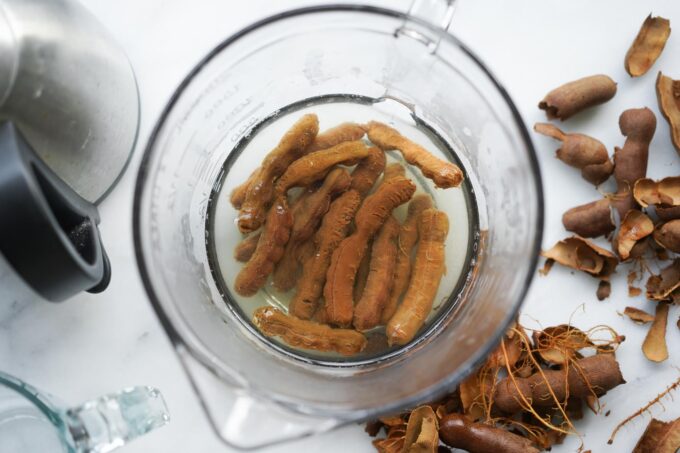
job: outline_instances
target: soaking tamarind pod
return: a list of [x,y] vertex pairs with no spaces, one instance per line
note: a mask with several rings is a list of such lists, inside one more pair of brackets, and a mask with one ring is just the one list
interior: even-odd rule
[[609,234],[615,227],[611,214],[610,201],[605,198],[570,209],[563,214],[562,221],[564,226],[567,231],[573,232],[580,236],[587,238],[591,238]]
[[385,170],[386,162],[385,152],[374,146],[370,146],[368,152],[368,156],[359,163],[352,173],[352,178],[351,189],[356,190],[362,196],[366,196],[373,187],[378,178]]
[[449,223],[447,215],[443,212],[435,209],[426,209],[421,213],[418,223],[419,242],[409,286],[402,302],[391,319],[387,322],[386,333],[390,345],[403,345],[411,341],[425,322],[431,310],[442,277],[445,270],[445,257],[444,252],[445,242],[449,229]]
[[397,254],[397,244],[396,240],[399,233],[399,223],[391,215],[385,222],[374,240],[370,256],[369,272],[364,289],[354,309],[353,325],[357,330],[362,331],[371,329],[379,324],[384,307],[392,287]]
[[636,37],[628,51],[625,57],[624,65],[626,70],[631,77],[637,77],[646,73],[653,65],[663,50],[671,31],[670,26],[670,21],[661,17],[652,17],[650,13],[643,23]]
[[463,174],[460,168],[456,165],[450,162],[445,161],[436,157],[422,147],[403,136],[395,129],[385,124],[371,120],[365,127],[370,141],[385,151],[398,150],[409,164],[413,165],[419,168],[425,177],[432,180],[437,188],[447,188],[459,186],[463,180]]
[[348,326],[352,323],[354,306],[353,297],[353,291],[357,270],[366,251],[369,242],[377,232],[395,208],[410,200],[414,193],[416,188],[412,181],[402,176],[397,176],[385,182],[381,183],[373,194],[367,197],[357,212],[355,219],[356,231],[350,236],[342,241],[334,252],[328,270],[324,290],[325,308],[328,321],[334,325],[343,326]]
[[303,262],[302,275],[298,282],[298,286],[295,294],[289,305],[289,310],[293,315],[303,319],[310,319],[316,312],[326,279],[326,275],[334,251],[341,242],[347,236],[356,212],[361,202],[361,195],[355,190],[350,189],[332,202],[327,214],[323,218],[321,225],[315,236],[314,241],[316,245],[316,253]]
[[426,194],[417,194],[413,198],[409,205],[406,218],[400,229],[397,244],[397,257],[395,267],[393,286],[381,316],[381,323],[386,324],[396,311],[400,298],[408,286],[411,272],[411,253],[418,240],[418,219],[421,213],[425,210],[433,207],[432,198]]
[[636,209],[630,209],[621,222],[619,230],[613,242],[613,247],[616,251],[622,260],[626,260],[630,257],[633,247],[641,240],[654,232],[654,225],[652,221],[647,215]]
[[256,233],[250,235],[244,239],[235,247],[234,252],[234,257],[237,261],[241,262],[245,262],[249,261],[253,254],[257,246],[261,233]]
[[312,113],[302,116],[283,136],[276,147],[270,151],[263,161],[259,170],[254,173],[254,178],[249,184],[237,218],[237,223],[240,231],[245,234],[257,230],[262,225],[268,209],[274,199],[274,184],[276,179],[283,174],[291,163],[303,155],[305,150],[312,142],[318,132],[318,117]]
[[464,450],[470,453],[540,453],[538,449],[533,446],[530,440],[503,429],[486,424],[472,422],[464,415],[453,413],[445,416],[440,420],[439,436],[445,444],[453,448]]
[[237,276],[234,285],[235,291],[242,296],[253,296],[265,284],[268,277],[274,269],[275,265],[281,258],[284,252],[286,243],[288,242],[293,222],[292,216],[290,212],[285,198],[278,198],[269,210],[266,218],[266,222],[256,248],[250,260],[242,267]]
[[[608,391],[625,382],[621,373],[618,363],[612,354],[599,354],[593,356],[577,359],[564,369],[556,370],[544,370],[537,372],[526,378],[516,377],[507,377],[500,380],[495,390],[493,399],[495,407],[505,413],[512,414],[525,410],[525,406],[521,396],[534,407],[551,407],[565,400],[567,396],[574,398],[585,398],[594,392],[597,396],[601,396]],[[558,402],[550,394],[551,389]]]
[[328,173],[322,185],[315,191],[306,196],[302,202],[296,204],[292,211],[294,220],[291,234],[282,258],[278,263],[273,275],[273,285],[280,291],[288,291],[296,284],[299,270],[299,263],[297,257],[297,249],[299,245],[313,236],[323,216],[328,210],[332,198],[348,189],[351,182],[350,173],[344,168],[335,168]]
[[367,251],[362,259],[358,269],[356,275],[353,293],[353,297],[355,301],[360,300],[363,294],[368,277],[370,269],[372,243],[369,243],[368,246]]
[[325,177],[330,169],[336,165],[344,163],[351,160],[362,159],[368,156],[368,147],[361,141],[354,141],[350,142],[344,142],[331,148],[321,150],[310,153],[298,159],[289,165],[285,172],[279,179],[276,184],[276,194],[284,194],[290,189],[294,187],[306,186]]
[[405,177],[405,170],[404,166],[399,163],[393,163],[386,166],[384,171],[382,183],[384,183],[396,177],[400,176]]
[[321,351],[330,351],[337,352],[343,355],[353,355],[359,353],[366,347],[367,341],[364,335],[354,330],[348,329],[334,329],[326,325],[300,319],[287,315],[278,309],[270,306],[265,306],[257,309],[254,314],[253,323],[267,336],[279,336],[290,346]]
[[230,201],[232,205],[235,209],[240,209],[246,196],[248,189],[254,180],[257,179],[260,168],[261,167],[257,167],[251,174],[246,181],[233,189],[230,195]]
[[364,129],[358,124],[350,122],[345,122],[318,134],[306,151],[308,153],[333,147],[344,142],[360,140],[365,134]]
[[676,151],[680,153],[680,80],[674,80],[666,76],[659,72],[656,83],[656,90],[659,109],[664,117],[667,121],[670,127],[671,139]]
[[616,83],[609,77],[605,75],[594,75],[569,82],[549,92],[538,105],[539,109],[544,110],[549,120],[556,119],[565,120],[574,115],[588,108],[604,103],[613,98],[616,93],[617,89]]
[[382,225],[395,208],[409,201],[415,192],[416,187],[410,179],[402,176],[395,176],[395,177],[381,183],[375,192],[366,198],[363,204],[357,213],[355,221],[358,229],[364,234],[372,237]]
[[651,205],[656,205],[658,210],[659,205],[666,207],[675,207],[680,206],[680,177],[667,177],[657,181],[647,178],[643,178],[636,181],[633,191],[634,197],[637,203],[644,207]]
[[666,341],[666,331],[668,319],[669,304],[664,302],[659,302],[656,307],[655,318],[651,325],[649,330],[642,345],[642,351],[647,359],[654,362],[662,362],[668,359],[668,349]]
[[608,179],[614,168],[604,145],[599,141],[587,135],[575,133],[570,133],[566,134],[561,130],[555,126],[549,123],[535,123],[534,130],[539,133],[553,138],[562,142],[562,146],[556,150],[556,157],[568,165],[580,169],[582,177],[594,185],[598,185]]
[[653,236],[654,240],[662,247],[675,253],[680,253],[680,219],[675,219],[657,226],[654,231]]

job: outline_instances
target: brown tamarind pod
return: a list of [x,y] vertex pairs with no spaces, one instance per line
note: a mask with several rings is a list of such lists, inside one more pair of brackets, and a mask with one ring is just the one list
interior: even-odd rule
[[530,440],[503,429],[486,424],[473,422],[464,415],[453,413],[444,416],[440,422],[439,437],[445,444],[453,448],[464,450],[470,453],[487,453],[491,452],[504,453],[540,453],[538,449],[533,446]]
[[[595,393],[598,397],[619,385],[625,383],[617,361],[612,354],[600,354],[576,360],[564,369],[556,370],[545,370],[536,373],[526,378],[517,377],[513,379],[506,377],[499,381],[494,394],[494,406],[505,413],[511,414],[523,411],[525,406],[521,396],[534,407],[549,407],[564,401],[567,396],[574,398],[584,398]],[[551,394],[551,389],[557,399],[557,403]]]
[[594,185],[598,185],[608,179],[614,169],[613,163],[611,161],[604,145],[599,141],[587,135],[576,133],[565,133],[555,126],[549,123],[535,123],[534,130],[539,133],[550,137],[562,142],[562,146],[556,151],[556,157],[568,165],[580,169],[583,178]]
[[539,104],[538,107],[546,112],[548,119],[556,119],[565,120],[574,115],[588,108],[604,103],[613,98],[616,93],[617,89],[616,83],[609,77],[605,75],[594,75],[569,82],[549,92]]
[[566,230],[573,232],[583,237],[590,238],[608,234],[615,228],[612,218],[609,198],[604,198],[599,200],[575,207],[570,209],[563,214],[562,221]]

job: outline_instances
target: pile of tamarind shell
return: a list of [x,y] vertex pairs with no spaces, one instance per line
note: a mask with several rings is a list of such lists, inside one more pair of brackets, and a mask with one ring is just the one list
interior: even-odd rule
[[[278,337],[290,346],[350,356],[361,352],[369,346],[365,332],[385,325],[384,346],[405,345],[416,336],[430,314],[445,268],[444,248],[449,229],[448,216],[434,206],[432,198],[426,193],[416,194],[416,186],[406,175],[405,166],[398,162],[386,165],[386,151],[398,151],[406,163],[416,167],[439,188],[457,187],[463,180],[463,173],[456,165],[438,158],[388,125],[373,121],[366,124],[343,123],[320,134],[317,115],[305,114],[291,127],[248,179],[231,193],[231,203],[239,210],[237,224],[240,231],[247,235],[234,251],[235,258],[244,263],[234,282],[234,289],[240,296],[253,297],[272,276],[272,285],[280,292],[294,291],[287,313],[273,306],[262,306],[254,312],[253,323],[267,336]],[[395,209],[408,204],[406,217],[401,224],[395,216]]]
[[[624,338],[605,326],[598,326],[612,334],[608,341],[596,341],[596,331],[584,332],[570,325],[550,327],[528,336],[525,329],[517,325],[507,332],[501,343],[481,367],[444,398],[394,416],[381,418],[365,426],[371,437],[385,431],[385,436],[372,442],[381,453],[442,451],[452,447],[474,453],[514,453],[543,451],[560,442],[568,434],[577,434],[572,421],[581,418],[584,405],[599,414],[598,397],[624,382],[613,351]],[[540,273],[546,275],[554,263],[587,273],[598,280],[597,296],[601,301],[611,294],[610,279],[621,262],[633,266],[628,276],[630,297],[643,292],[632,284],[648,268],[649,259],[657,263],[671,262],[648,277],[645,294],[648,299],[657,303],[655,314],[633,307],[626,307],[623,314],[636,323],[651,325],[641,350],[650,361],[660,362],[669,358],[665,337],[670,305],[680,301],[680,259],[672,255],[680,252],[680,176],[670,176],[657,181],[646,178],[649,149],[657,127],[657,120],[650,108],[631,108],[621,113],[618,123],[624,144],[610,156],[604,144],[595,138],[576,132],[566,132],[552,123],[537,123],[534,128],[536,132],[562,142],[555,157],[580,171],[583,179],[596,187],[613,177],[617,190],[584,205],[571,208],[561,217],[564,228],[573,234],[541,253],[547,259]],[[564,120],[613,98],[617,91],[617,84],[607,75],[595,75],[567,83],[549,92],[539,104],[549,120]],[[666,19],[649,15],[626,55],[624,66],[631,77],[639,77],[647,73],[661,53],[670,34],[670,22]],[[674,453],[680,450],[680,419],[667,422],[652,419],[634,449],[634,453]],[[669,125],[673,145],[680,154],[680,80],[673,80],[659,72],[656,87],[659,109]],[[637,412],[621,422],[612,434],[610,444],[619,428],[680,387],[680,379]],[[594,241],[609,242],[609,247],[597,245]],[[582,353],[589,348],[596,352],[590,356]]]

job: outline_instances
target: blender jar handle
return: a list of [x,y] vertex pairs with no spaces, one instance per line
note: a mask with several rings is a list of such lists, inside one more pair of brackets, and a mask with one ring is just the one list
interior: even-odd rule
[[408,36],[421,42],[427,46],[431,53],[435,53],[439,45],[440,37],[410,18],[414,18],[432,25],[444,31],[449,31],[455,10],[455,4],[456,0],[413,0],[407,13],[408,17],[400,27],[396,30],[396,34]]
[[103,291],[109,283],[111,272],[109,261],[101,241],[98,228],[99,216],[95,206],[83,199],[51,170],[33,150],[12,122],[0,123],[0,252],[26,284],[47,300],[59,302],[84,290],[94,293]]
[[77,453],[106,453],[126,444],[130,441],[168,423],[170,418],[168,410],[162,395],[157,389],[146,386],[137,386],[104,396],[68,410],[64,414],[65,421]]
[[300,439],[312,435],[330,431],[349,422],[348,420],[306,414],[278,403],[254,396],[256,392],[250,391],[247,387],[247,383],[241,381],[238,377],[225,375],[204,364],[191,355],[184,347],[178,345],[177,352],[184,367],[208,417],[214,430],[221,440],[229,446],[241,450],[254,450]]

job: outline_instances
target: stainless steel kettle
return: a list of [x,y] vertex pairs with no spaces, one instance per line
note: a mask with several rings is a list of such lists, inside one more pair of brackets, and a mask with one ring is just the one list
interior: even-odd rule
[[86,200],[95,202],[102,198],[117,180],[124,168],[135,142],[139,120],[139,103],[136,82],[126,55],[91,13],[74,0],[0,0],[0,119],[12,120],[34,150],[56,174]]
[[[23,282],[46,300],[61,301],[81,291],[99,292],[106,288],[110,277],[110,268],[98,231],[99,216],[94,204],[105,196],[123,172],[136,140],[139,120],[139,100],[135,78],[127,57],[96,19],[75,0],[0,0],[0,266],[12,269],[15,276],[6,278],[0,284],[6,292],[8,283]],[[9,272],[0,269],[0,279]]]

